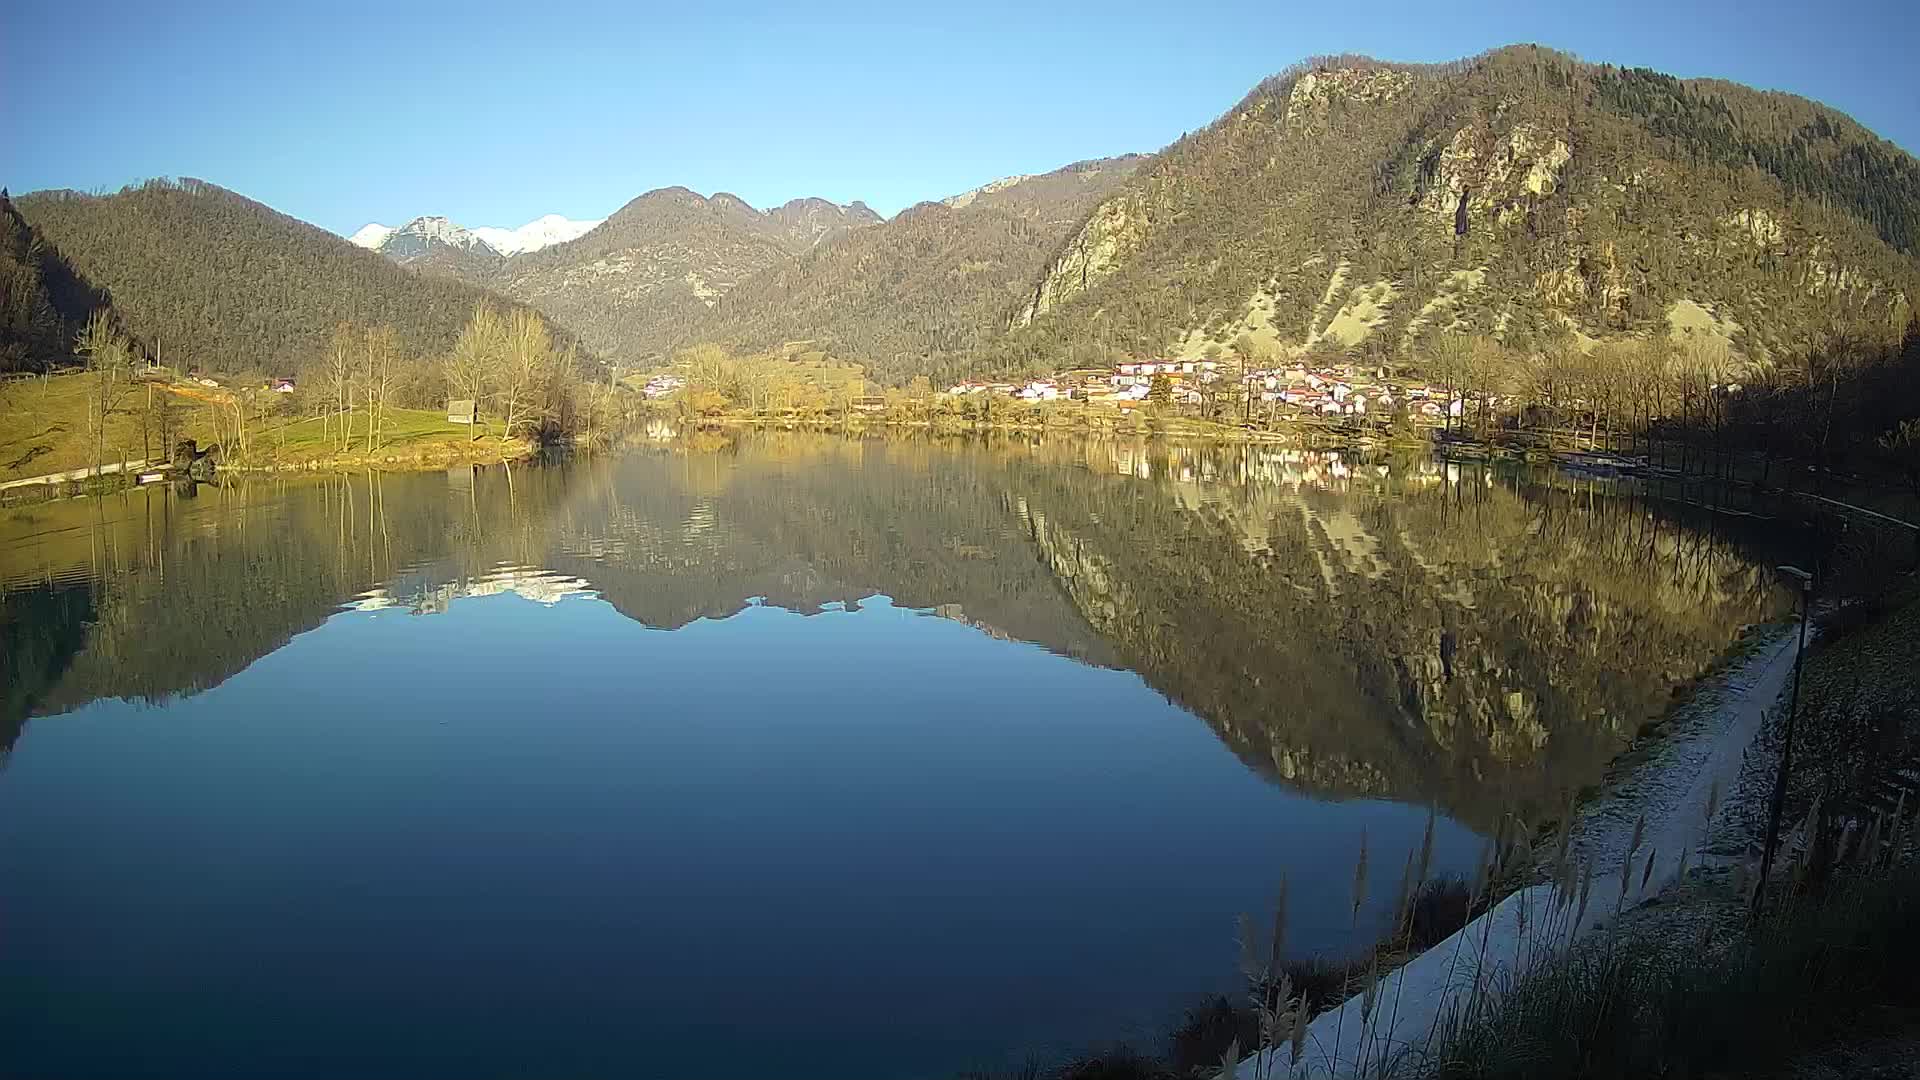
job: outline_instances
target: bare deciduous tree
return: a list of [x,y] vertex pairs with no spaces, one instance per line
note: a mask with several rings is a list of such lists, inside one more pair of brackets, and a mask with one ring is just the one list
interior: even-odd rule
[[323,435],[326,430],[326,416],[337,417],[341,426],[340,446],[343,451],[350,445],[352,431],[351,416],[354,364],[358,331],[349,323],[343,322],[336,325],[329,343],[322,369],[322,395],[326,411],[323,415]]
[[131,385],[133,349],[129,340],[115,327],[109,310],[102,308],[93,312],[78,341],[78,350],[87,357],[88,396],[88,431],[93,443],[93,472],[97,478],[106,450],[106,430],[111,413]]
[[553,351],[551,335],[543,319],[526,309],[514,309],[507,319],[502,360],[495,381],[495,395],[498,400],[508,436],[545,417],[547,408],[546,391],[553,362]]
[[397,336],[391,326],[368,327],[364,335],[365,377],[365,398],[368,408],[368,427],[367,447],[370,453],[379,449],[381,432],[392,385],[394,362],[399,349]]
[[500,369],[505,348],[506,326],[497,310],[484,302],[479,304],[443,363],[443,372],[450,396],[472,401],[474,405],[474,423],[469,426],[469,442],[478,437],[480,404],[488,397],[496,372]]

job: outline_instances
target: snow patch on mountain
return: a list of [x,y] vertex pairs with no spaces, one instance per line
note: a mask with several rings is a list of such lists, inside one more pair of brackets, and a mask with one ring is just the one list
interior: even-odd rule
[[349,242],[357,246],[377,251],[397,229],[377,223],[368,223],[349,237]]
[[414,219],[398,230],[383,245],[383,249],[401,240],[409,241],[411,245],[420,249],[418,253],[424,253],[427,245],[437,243],[482,255],[499,254],[490,244],[472,231],[442,216],[423,216]]
[[466,228],[442,216],[420,216],[397,228],[374,223],[364,226],[348,238],[354,245],[398,256],[419,255],[433,242],[484,255],[491,254],[506,257],[533,251],[575,239],[601,224],[604,219],[576,220],[549,213],[517,228],[493,227]]
[[605,219],[575,220],[556,214],[547,214],[515,229],[496,227],[479,227],[471,230],[502,254],[509,256],[539,250],[546,247],[576,239],[602,223]]

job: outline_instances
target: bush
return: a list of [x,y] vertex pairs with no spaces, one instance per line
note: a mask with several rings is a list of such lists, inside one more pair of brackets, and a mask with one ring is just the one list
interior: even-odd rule
[[1071,1063],[1053,1073],[1053,1080],[1173,1080],[1160,1062],[1125,1047],[1121,1047],[1096,1056]]
[[1208,1001],[1189,1010],[1168,1036],[1168,1063],[1173,1072],[1182,1075],[1197,1073],[1218,1065],[1229,1050],[1235,1047],[1250,1049],[1258,1042],[1260,1021],[1251,1008],[1236,1004],[1224,995],[1217,995]]
[[1418,952],[1434,947],[1464,927],[1473,915],[1474,892],[1469,882],[1460,876],[1433,879],[1425,882],[1414,895],[1409,911],[1407,945],[1413,951]]
[[1371,952],[1360,958],[1344,962],[1334,961],[1321,956],[1285,961],[1281,970],[1290,981],[1294,994],[1305,998],[1310,1015],[1335,1006],[1348,996],[1347,989],[1369,965]]

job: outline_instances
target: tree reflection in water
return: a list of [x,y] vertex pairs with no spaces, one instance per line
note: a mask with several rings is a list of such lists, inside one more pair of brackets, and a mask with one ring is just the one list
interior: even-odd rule
[[10,510],[0,521],[0,651],[6,665],[0,738],[9,745],[29,716],[52,716],[104,696],[159,701],[212,687],[347,605],[435,612],[464,595],[511,590],[543,600],[590,590],[632,619],[663,629],[736,612],[753,596],[801,612],[877,594],[1089,663],[1130,669],[1201,719],[1248,765],[1282,783],[1327,796],[1375,796],[1432,804],[1488,830],[1502,812],[1537,815],[1589,782],[1683,682],[1706,670],[1744,627],[1783,610],[1758,542],[1721,519],[1644,500],[1626,486],[1529,469],[1243,446],[1182,446],[1149,440],[1006,436],[973,440],[657,432],[621,456],[517,468],[425,474],[243,479],[187,497],[160,488]]

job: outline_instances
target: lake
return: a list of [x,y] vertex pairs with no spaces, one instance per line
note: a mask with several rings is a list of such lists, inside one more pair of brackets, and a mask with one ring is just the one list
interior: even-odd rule
[[[1379,933],[1431,814],[1440,871],[1468,876],[1502,819],[1549,820],[1750,625],[1785,610],[1766,550],[1739,519],[1545,469],[1239,446],[1013,436],[969,441],[705,432],[566,463],[413,475],[253,478],[0,510],[0,1074],[68,1077],[944,1077],[1161,1033],[1185,1006],[1237,985],[1236,915],[1266,912],[1287,879],[1290,953],[1343,955]],[[1362,838],[1373,866],[1357,918],[1350,901]]]

